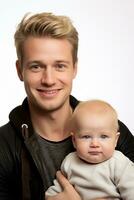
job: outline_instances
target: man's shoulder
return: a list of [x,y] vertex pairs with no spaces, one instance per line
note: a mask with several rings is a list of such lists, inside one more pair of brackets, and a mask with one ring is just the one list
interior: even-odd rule
[[11,122],[9,122],[5,124],[0,127],[0,136],[3,135],[5,135],[8,131],[12,129],[10,123]]
[[8,123],[0,127],[0,145],[5,145],[3,144],[8,143],[11,144],[9,143],[14,144],[11,142],[15,141],[15,137],[16,133],[12,126],[11,125],[9,121]]
[[79,103],[80,101],[75,98],[74,96],[70,95],[70,104],[73,110],[74,110]]

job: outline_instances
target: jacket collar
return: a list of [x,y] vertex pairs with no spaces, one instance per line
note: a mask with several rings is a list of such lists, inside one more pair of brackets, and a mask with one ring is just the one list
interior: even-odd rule
[[[10,122],[12,125],[14,127],[21,137],[23,136],[24,139],[33,135],[33,131],[34,132],[31,120],[30,115],[29,107],[27,98],[25,98],[22,104],[22,105],[19,106],[13,109],[9,115]],[[79,102],[76,98],[70,95],[70,104],[73,110],[74,110],[77,105]],[[27,129],[28,127],[28,131],[27,133]],[[22,134],[22,135],[20,134],[21,132]]]
[[[33,133],[33,127],[31,122],[29,108],[27,98],[25,98],[22,104],[22,105],[19,106],[15,108],[10,112],[9,117],[10,122],[12,125],[16,130],[19,134],[19,136],[21,132],[22,134],[22,128],[27,126],[28,127],[29,133],[29,138]],[[26,126],[24,126],[25,124]]]

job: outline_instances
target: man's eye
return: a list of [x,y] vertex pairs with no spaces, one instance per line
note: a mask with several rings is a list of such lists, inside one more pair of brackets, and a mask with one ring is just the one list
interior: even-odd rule
[[37,72],[41,70],[41,69],[40,65],[36,64],[37,65],[31,65],[30,68],[31,70],[36,72],[37,70]]
[[66,66],[63,64],[56,64],[56,66],[55,66],[58,71],[64,71],[64,70]]

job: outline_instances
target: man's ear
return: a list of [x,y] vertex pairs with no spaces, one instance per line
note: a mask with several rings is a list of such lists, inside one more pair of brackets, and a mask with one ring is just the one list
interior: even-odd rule
[[71,132],[72,138],[72,140],[74,148],[76,148],[76,146],[75,137],[73,132]]
[[120,137],[120,132],[118,132],[116,133],[116,137],[115,148],[116,146],[118,141],[119,135]]
[[74,74],[73,78],[75,78],[77,74],[77,67],[78,61],[76,61],[74,65]]
[[22,70],[23,72],[22,67],[19,60],[17,60],[16,63],[16,68],[18,76],[21,81],[23,81],[23,77],[22,72]]

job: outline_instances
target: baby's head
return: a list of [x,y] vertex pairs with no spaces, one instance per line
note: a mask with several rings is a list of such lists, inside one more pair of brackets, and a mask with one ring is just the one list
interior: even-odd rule
[[90,101],[83,102],[78,105],[78,106],[74,111],[73,115],[72,116],[70,125],[72,134],[73,143],[76,149],[78,156],[82,159],[90,163],[99,163],[104,161],[110,158],[113,154],[119,135],[118,128],[119,130],[118,123],[118,118],[117,114],[115,110],[111,105],[106,102],[99,100],[92,100]]

